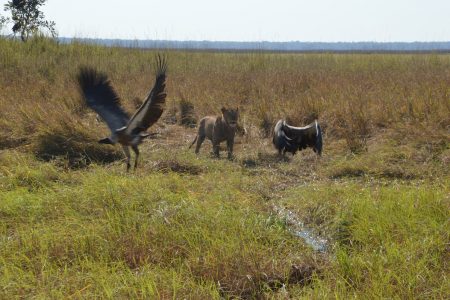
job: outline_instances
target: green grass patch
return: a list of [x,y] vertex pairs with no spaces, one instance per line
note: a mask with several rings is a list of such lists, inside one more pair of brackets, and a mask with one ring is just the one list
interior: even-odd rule
[[[177,296],[178,294],[191,297],[203,296],[217,298],[220,293],[230,296],[257,296],[269,289],[268,281],[288,282],[291,266],[301,264],[312,252],[299,240],[292,238],[283,224],[265,213],[259,199],[253,195],[239,191],[235,172],[228,167],[230,174],[221,182],[211,182],[205,177],[196,175],[196,180],[173,172],[155,172],[150,174],[128,176],[96,167],[79,173],[79,183],[69,183],[49,181],[30,190],[19,184],[10,187],[10,191],[1,192],[2,201],[0,205],[2,240],[0,254],[2,265],[1,285],[3,296],[16,296],[39,295],[43,297],[64,296],[79,293],[84,296],[113,297]],[[38,171],[28,175],[42,182]],[[169,285],[166,281],[167,276],[171,277]]]
[[317,282],[317,287],[308,295],[318,297],[333,297],[337,295],[343,298],[354,297],[363,298],[445,298],[450,292],[447,278],[449,269],[448,258],[450,207],[448,181],[446,186],[438,184],[399,184],[383,186],[369,186],[358,183],[336,184],[320,184],[286,191],[286,196],[283,202],[289,209],[298,213],[307,224],[332,241],[334,257],[331,261],[331,266],[325,272],[322,279]]

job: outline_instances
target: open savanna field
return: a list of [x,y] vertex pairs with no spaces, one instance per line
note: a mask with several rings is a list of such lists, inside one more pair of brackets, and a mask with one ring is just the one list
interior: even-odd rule
[[[448,299],[450,295],[450,172],[450,54],[349,54],[243,53],[164,51],[168,61],[166,111],[158,123],[149,130],[153,135],[142,144],[140,168],[127,174],[121,147],[97,144],[98,140],[108,135],[108,128],[83,103],[76,81],[79,66],[93,66],[107,73],[128,111],[133,112],[153,85],[155,51],[105,47],[81,44],[61,45],[39,37],[26,43],[0,39],[0,298],[130,298],[197,299],[239,298],[249,299],[350,298]],[[188,147],[197,132],[190,124],[208,114],[218,114],[222,105],[240,108],[240,124],[247,134],[237,136],[233,160],[228,160],[223,150],[219,159],[212,157],[210,141],[206,141],[198,157]],[[323,157],[318,157],[309,149],[283,159],[278,157],[271,143],[271,129],[278,118],[286,118],[290,124],[302,127],[317,117],[324,131]]]

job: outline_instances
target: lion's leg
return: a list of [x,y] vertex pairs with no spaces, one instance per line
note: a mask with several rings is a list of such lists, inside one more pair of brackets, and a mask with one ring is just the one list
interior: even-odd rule
[[219,150],[220,152],[220,143],[217,139],[213,137],[212,142],[213,148],[213,152],[216,157],[219,157],[220,155]]
[[220,144],[213,144],[213,152],[216,157],[220,157]]
[[195,153],[198,154],[201,146],[204,140],[205,140],[205,136],[203,135],[198,135],[197,143],[196,146]]
[[231,139],[227,139],[227,145],[228,155],[228,159],[232,159],[233,153],[234,140],[232,137]]

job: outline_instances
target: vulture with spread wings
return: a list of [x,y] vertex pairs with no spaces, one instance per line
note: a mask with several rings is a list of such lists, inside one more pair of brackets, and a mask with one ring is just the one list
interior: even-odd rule
[[156,59],[156,80],[152,89],[144,102],[130,118],[126,111],[122,108],[119,97],[113,88],[106,74],[100,72],[90,67],[81,67],[77,77],[80,88],[87,105],[95,111],[107,124],[111,132],[110,136],[99,141],[100,143],[109,144],[121,143],[127,159],[127,170],[129,170],[131,157],[129,147],[135,152],[136,156],[134,167],[135,169],[138,163],[139,153],[138,145],[149,135],[146,131],[148,128],[158,121],[163,112],[166,96],[165,90],[167,65],[166,58],[158,55]]
[[288,125],[285,120],[279,120],[274,128],[273,143],[280,154],[285,154],[286,152],[290,152],[294,155],[298,150],[302,150],[310,146],[316,154],[321,155],[322,149],[322,132],[319,124],[317,120],[310,124],[304,127],[296,127]]

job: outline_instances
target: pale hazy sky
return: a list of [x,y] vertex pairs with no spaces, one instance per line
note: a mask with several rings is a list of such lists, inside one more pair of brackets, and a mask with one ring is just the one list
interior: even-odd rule
[[[450,41],[450,0],[280,0],[276,1],[240,0],[161,0],[157,1],[149,0],[49,0],[43,9],[47,19],[55,21],[60,36],[67,37],[119,38],[136,39],[257,41],[265,40],[272,41],[392,41]],[[0,0],[2,9],[7,0]]]

